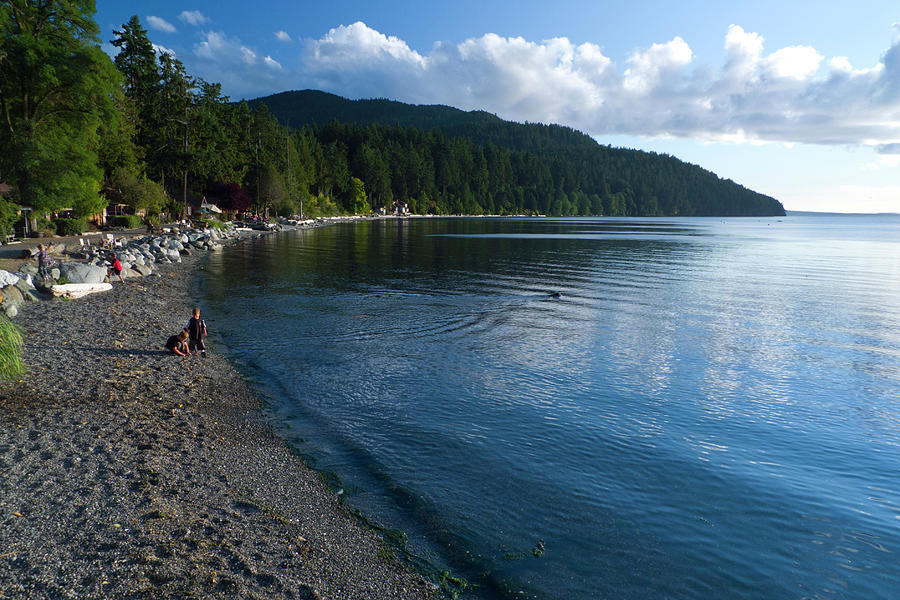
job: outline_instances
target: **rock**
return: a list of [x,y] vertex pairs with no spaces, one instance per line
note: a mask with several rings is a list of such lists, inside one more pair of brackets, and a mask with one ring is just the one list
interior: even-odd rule
[[4,270],[0,270],[0,287],[3,287],[16,284],[19,280],[18,276],[14,274]]
[[24,264],[20,266],[19,271],[23,273],[28,274],[33,276],[38,274],[38,270],[36,266],[29,264]]
[[3,298],[1,303],[0,301],[0,307],[7,308],[10,306],[20,306],[25,300],[23,294],[16,286],[12,285],[3,288]]
[[52,279],[57,280],[59,279],[61,275],[61,270],[57,267],[53,267],[50,272],[50,275]]
[[27,296],[28,292],[35,288],[27,280],[19,279],[14,286],[9,287],[14,287],[20,291],[26,299],[32,299]]
[[61,277],[63,277],[70,283],[82,284],[87,283],[92,284],[101,283],[106,279],[107,269],[102,266],[82,263],[68,262],[60,264]]
[[[24,273],[21,271],[15,273],[15,275],[26,282],[29,288],[34,288],[34,283],[32,274],[28,273]],[[52,269],[51,272],[52,275]]]
[[18,313],[18,308],[14,305],[10,305],[6,307],[5,312],[6,316],[10,319],[12,319],[16,317]]
[[134,266],[133,271],[135,271],[138,275],[143,276],[148,276],[152,274],[152,269],[148,266],[139,264]]

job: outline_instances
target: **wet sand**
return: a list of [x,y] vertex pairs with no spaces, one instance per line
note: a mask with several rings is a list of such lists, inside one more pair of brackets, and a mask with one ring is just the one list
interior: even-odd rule
[[203,268],[204,255],[194,253],[179,264],[161,266],[158,276],[116,282],[112,291],[73,301],[56,300],[26,303],[15,320],[27,332],[24,359],[30,370],[20,381],[0,382],[0,598],[179,598],[418,599],[431,597],[433,586],[398,562],[390,546],[376,533],[361,526],[322,481],[261,421],[258,399],[222,355],[179,357],[163,352],[164,341],[187,324],[194,295],[195,269]]

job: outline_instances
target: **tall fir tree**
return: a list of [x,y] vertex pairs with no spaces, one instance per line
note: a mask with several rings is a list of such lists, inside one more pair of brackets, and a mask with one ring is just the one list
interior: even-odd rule
[[109,119],[115,110],[113,101],[118,75],[109,57],[100,49],[97,26],[93,19],[95,8],[93,0],[8,0],[0,4],[0,109],[2,116],[0,131],[0,174],[17,186],[21,201],[41,213],[71,207],[86,215],[102,207],[103,199],[98,195],[103,172],[98,165],[98,130],[102,122]]

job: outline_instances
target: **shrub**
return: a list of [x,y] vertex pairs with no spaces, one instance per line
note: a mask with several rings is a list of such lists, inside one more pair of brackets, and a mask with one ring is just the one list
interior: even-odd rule
[[87,229],[87,220],[83,218],[60,218],[55,221],[56,230],[56,234],[62,236],[75,236],[79,235]]
[[135,215],[119,215],[108,217],[107,223],[110,227],[117,228],[133,229],[141,227],[142,223],[141,218]]

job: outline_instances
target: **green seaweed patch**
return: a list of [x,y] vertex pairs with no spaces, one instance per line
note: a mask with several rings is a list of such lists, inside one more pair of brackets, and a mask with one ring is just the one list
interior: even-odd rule
[[502,555],[502,559],[507,562],[511,562],[523,560],[528,557],[526,552],[508,552]]
[[354,517],[360,525],[377,533],[381,536],[384,543],[378,554],[379,558],[387,559],[385,546],[391,550],[391,560],[400,562],[434,583],[440,596],[452,600],[458,599],[460,593],[473,586],[463,577],[453,575],[450,570],[439,570],[434,564],[410,551],[408,547],[408,536],[405,531],[384,527],[374,522],[357,509],[348,507],[348,512]]
[[447,570],[441,572],[437,583],[442,594],[454,600],[458,598],[459,594],[469,587],[469,584],[467,580],[461,577],[454,576]]

